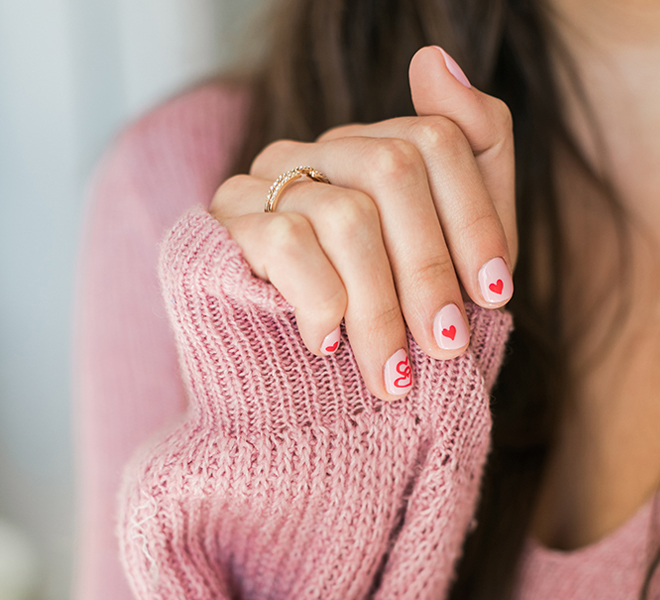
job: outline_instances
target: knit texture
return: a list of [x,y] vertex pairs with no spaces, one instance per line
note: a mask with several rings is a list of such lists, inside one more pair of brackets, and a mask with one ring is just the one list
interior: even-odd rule
[[478,498],[479,482],[489,446],[490,417],[488,391],[496,375],[511,322],[507,313],[469,306],[472,346],[460,358],[441,362],[425,356],[409,335],[411,362],[416,383],[408,397],[388,404],[368,393],[348,343],[333,357],[318,358],[307,351],[298,333],[292,309],[273,286],[253,276],[240,251],[225,229],[203,209],[192,209],[180,220],[163,245],[160,268],[164,294],[176,338],[191,406],[185,422],[130,467],[119,521],[124,565],[137,598],[273,598],[443,598]]
[[[579,600],[593,598],[600,600],[639,600],[643,577],[657,549],[657,543],[654,538],[657,534],[656,514],[658,498],[654,497],[639,509],[635,515],[606,537],[583,548],[569,552],[545,548],[530,537],[521,557],[515,598],[539,600]],[[660,579],[656,573],[650,588],[649,600],[657,600],[660,596]]]
[[[81,600],[129,600],[133,598],[118,560],[121,546],[125,571],[138,598],[279,598],[332,597],[344,590],[346,598],[443,598],[475,506],[490,424],[487,393],[495,377],[509,323],[507,315],[467,306],[474,336],[468,354],[446,364],[426,358],[410,339],[416,387],[407,398],[388,405],[372,397],[363,386],[345,337],[339,353],[330,358],[314,358],[300,343],[291,309],[270,285],[253,277],[225,230],[195,205],[207,206],[226,174],[244,130],[245,92],[214,83],[192,89],[157,108],[121,133],[97,171],[88,212],[77,311],[76,416],[80,495],[77,597]],[[529,540],[521,559],[516,600],[637,600],[648,561],[660,536],[648,537],[653,498],[620,528],[590,547],[559,553]],[[161,239],[185,215],[162,247],[163,303],[156,267]],[[120,516],[115,513],[121,470],[133,454],[120,498]],[[118,520],[120,539],[113,535]]]

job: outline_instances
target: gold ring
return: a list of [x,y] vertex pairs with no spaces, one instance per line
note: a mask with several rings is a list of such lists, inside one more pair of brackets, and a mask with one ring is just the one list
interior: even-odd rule
[[314,181],[329,184],[330,182],[326,176],[314,168],[307,166],[302,166],[290,170],[280,175],[274,183],[270,187],[264,211],[267,212],[274,212],[276,208],[279,197],[286,187],[301,177],[306,176]]

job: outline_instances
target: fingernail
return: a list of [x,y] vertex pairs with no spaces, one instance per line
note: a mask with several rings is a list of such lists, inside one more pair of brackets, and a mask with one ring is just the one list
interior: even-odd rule
[[511,297],[513,293],[513,283],[509,271],[505,262],[502,258],[497,257],[483,265],[478,274],[478,279],[482,295],[485,301],[492,304],[500,305],[508,301]]
[[463,85],[468,88],[472,87],[468,79],[463,71],[453,58],[442,48],[439,46],[435,46],[440,50],[442,54],[447,68],[452,75]]
[[391,356],[384,366],[384,379],[387,392],[392,395],[399,396],[406,394],[412,388],[412,372],[408,355],[405,350],[401,348]]
[[339,346],[340,340],[340,328],[339,326],[325,337],[322,343],[321,348],[321,353],[328,356],[335,353]]
[[448,304],[435,314],[433,325],[433,330],[436,341],[439,347],[446,350],[455,350],[463,347],[469,342],[469,336],[467,328],[461,312],[456,304]]

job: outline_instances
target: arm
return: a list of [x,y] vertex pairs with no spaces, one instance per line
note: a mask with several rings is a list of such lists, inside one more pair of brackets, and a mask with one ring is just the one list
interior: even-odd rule
[[433,361],[409,337],[411,361],[416,383],[408,398],[386,404],[367,392],[349,345],[327,359],[307,352],[297,332],[293,310],[272,286],[254,276],[224,227],[202,209],[187,212],[164,242],[160,271],[165,300],[177,341],[182,371],[192,405],[184,423],[140,453],[128,469],[122,493],[119,528],[124,565],[137,598],[366,598],[372,590],[377,598],[430,598],[444,595],[477,501],[479,480],[488,449],[490,422],[488,391],[497,371],[510,324],[508,314],[469,305],[472,339],[469,351],[452,361]]
[[97,170],[85,224],[85,238],[82,247],[76,313],[75,425],[78,485],[78,525],[76,597],[86,600],[124,600],[132,597],[121,568],[116,534],[116,498],[124,465],[140,444],[185,411],[186,400],[177,360],[176,349],[162,301],[157,272],[159,246],[163,236],[187,208],[198,202],[208,202],[225,174],[240,137],[242,115],[246,99],[244,91],[214,84],[195,88],[157,108],[121,134]]
[[116,496],[123,466],[138,445],[184,409],[185,400],[177,363],[176,352],[162,304],[156,273],[159,231],[144,205],[130,162],[136,157],[124,139],[102,167],[100,179],[96,181],[93,208],[87,224],[77,312],[77,333],[76,414],[79,503],[78,535],[79,541],[77,594],[79,598],[124,600],[132,597],[121,569],[114,532]]

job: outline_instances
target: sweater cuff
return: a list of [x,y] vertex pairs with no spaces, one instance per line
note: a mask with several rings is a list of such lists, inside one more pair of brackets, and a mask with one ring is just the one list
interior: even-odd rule
[[159,270],[163,291],[171,304],[175,297],[169,293],[181,283],[198,289],[211,296],[229,298],[232,303],[245,308],[249,306],[256,307],[266,312],[283,313],[293,313],[294,309],[272,284],[255,276],[243,256],[241,248],[231,237],[227,229],[200,204],[187,211],[168,234],[162,244]]
[[[174,330],[192,404],[202,419],[219,425],[236,435],[260,433],[270,435],[350,424],[374,418],[384,407],[384,403],[371,394],[364,383],[350,345],[344,343],[332,357],[318,357],[309,352],[300,338],[293,308],[271,284],[254,276],[240,249],[223,226],[203,208],[196,208],[187,212],[169,234],[162,248],[160,270],[163,291]],[[456,359],[445,361],[432,359],[421,350],[409,333],[408,337],[414,384],[409,396],[388,404],[389,415],[407,415],[414,420],[421,410],[457,418],[456,399],[469,388],[478,405],[485,401],[497,374],[512,321],[506,312],[467,305],[472,333],[470,349]]]

